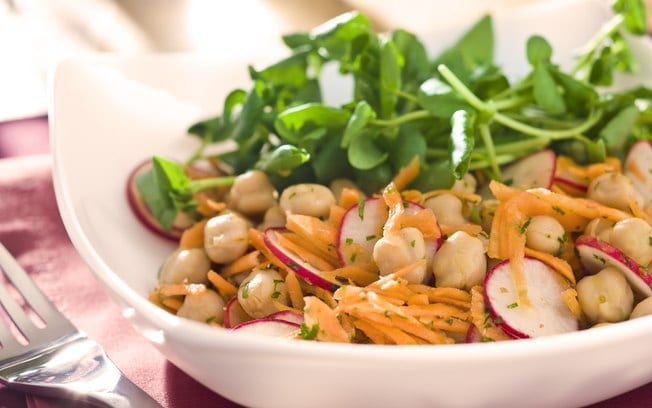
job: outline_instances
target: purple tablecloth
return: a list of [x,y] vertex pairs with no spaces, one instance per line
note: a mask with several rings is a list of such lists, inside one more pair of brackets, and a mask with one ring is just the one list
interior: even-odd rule
[[[105,347],[109,355],[126,375],[167,408],[193,408],[235,408],[239,406],[213,393],[193,380],[171,364],[130,327],[96,281],[69,241],[56,208],[51,177],[51,164],[49,155],[47,119],[37,118],[0,124],[0,239],[25,267],[52,301],[80,328]],[[652,407],[652,383],[625,394],[591,406],[593,408],[627,408]],[[0,408],[31,407],[66,407],[75,406],[68,402],[41,399],[8,390],[0,386]]]

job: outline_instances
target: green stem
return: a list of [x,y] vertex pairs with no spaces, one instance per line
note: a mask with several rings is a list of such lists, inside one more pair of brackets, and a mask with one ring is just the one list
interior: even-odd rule
[[493,104],[496,110],[502,110],[511,109],[517,107],[522,106],[530,102],[533,99],[529,96],[524,96],[516,96],[497,100],[493,100]]
[[190,192],[194,193],[208,189],[220,187],[231,186],[235,180],[235,176],[226,176],[222,177],[217,177],[202,179],[192,180],[190,183]]
[[418,98],[414,95],[408,92],[401,90],[400,90],[396,92],[398,96],[403,98],[409,101],[416,103],[418,103]]
[[392,119],[373,119],[368,122],[371,125],[379,126],[384,127],[391,127],[398,126],[405,123],[421,119],[425,119],[433,117],[427,110],[423,110],[416,111],[410,112]]
[[482,139],[487,152],[487,158],[493,175],[497,180],[501,181],[501,172],[498,166],[496,159],[496,153],[488,124],[487,123],[483,123],[479,125],[480,135]]
[[588,63],[598,48],[604,41],[618,30],[624,22],[624,16],[620,14],[616,15],[602,27],[600,31],[589,41],[580,55],[575,66],[570,70],[569,74],[573,76],[577,75],[584,68],[584,65]]
[[550,130],[537,128],[515,120],[508,116],[499,112],[495,112],[493,119],[497,122],[516,131],[532,136],[542,138],[549,140],[557,140],[572,137],[585,132],[598,122],[601,116],[601,112],[598,111],[591,114],[584,122],[577,126],[572,128],[556,130]]
[[[478,160],[476,161],[472,161],[469,166],[469,170],[474,170],[483,169],[491,167],[491,163],[485,160]],[[510,155],[500,155],[495,158],[497,165],[502,165],[510,163],[518,158],[520,156]]]
[[474,108],[479,111],[484,113],[493,114],[496,109],[490,104],[486,103],[481,100],[446,66],[441,64],[436,68],[445,80]]

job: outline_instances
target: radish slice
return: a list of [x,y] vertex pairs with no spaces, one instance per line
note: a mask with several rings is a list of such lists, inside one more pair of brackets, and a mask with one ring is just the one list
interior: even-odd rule
[[505,167],[502,173],[502,177],[505,183],[515,188],[524,189],[543,187],[544,188],[550,188],[554,180],[556,165],[556,155],[552,150],[549,149],[531,154]]
[[244,322],[249,321],[254,319],[246,313],[238,301],[237,296],[233,296],[227,303],[225,307],[224,320],[224,328],[232,328]]
[[478,343],[483,342],[482,335],[480,331],[474,324],[470,324],[466,334],[466,343]]
[[136,186],[136,178],[147,171],[151,168],[151,160],[146,160],[133,169],[129,176],[127,181],[126,192],[128,202],[131,209],[139,221],[147,228],[154,233],[166,239],[173,241],[178,241],[183,232],[183,228],[174,225],[169,231],[164,229],[155,218],[147,206]]
[[617,267],[624,275],[634,290],[645,297],[652,296],[652,276],[645,273],[634,260],[629,257],[616,247],[595,237],[584,235],[578,237],[575,243],[577,249],[583,266],[591,273],[595,273],[609,266]]
[[554,182],[560,185],[563,189],[582,194],[586,193],[588,189],[588,185],[583,184],[576,180],[559,176],[555,176]]
[[273,254],[282,262],[294,271],[308,283],[329,291],[335,291],[341,285],[339,282],[331,280],[321,276],[321,271],[281,245],[277,236],[277,232],[289,232],[289,230],[282,228],[267,228],[263,234],[264,242]]
[[630,149],[624,163],[624,173],[632,182],[635,188],[640,192],[644,199],[644,204],[650,204],[652,201],[652,142],[648,141],[637,141]]
[[283,311],[276,312],[266,317],[272,319],[281,320],[293,323],[300,324],[304,323],[304,317],[302,313],[298,313],[294,311],[290,310],[281,310]]
[[532,305],[519,305],[509,259],[496,265],[487,273],[484,283],[485,298],[491,316],[506,334],[514,338],[530,338],[563,333],[579,330],[579,323],[577,319],[563,300],[561,295],[569,286],[557,272],[541,261],[530,258],[524,258],[523,273],[528,290],[527,297]]
[[[363,252],[365,256],[372,257],[374,247],[376,243],[383,235],[383,229],[388,217],[388,209],[384,201],[379,198],[367,198],[361,206],[354,206],[347,210],[342,220],[338,234],[338,238],[337,249],[340,260],[343,265],[350,265],[355,263],[355,258],[352,257],[348,249],[354,247]],[[425,243],[426,245],[426,258],[430,260],[433,258],[437,250],[441,245],[441,239],[427,239]],[[426,208],[414,202],[406,202],[405,212],[409,214],[415,213]]]
[[280,320],[268,318],[252,320],[240,324],[232,328],[233,331],[250,333],[272,337],[287,338],[292,338],[296,336],[300,329],[300,325],[296,323]]

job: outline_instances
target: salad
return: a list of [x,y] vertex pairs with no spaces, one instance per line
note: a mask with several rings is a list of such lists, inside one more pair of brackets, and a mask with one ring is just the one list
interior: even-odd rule
[[[164,262],[150,300],[176,315],[237,331],[321,341],[385,344],[442,344],[536,337],[586,329],[652,313],[652,174],[651,91],[643,86],[623,91],[608,90],[616,71],[633,71],[637,66],[626,37],[645,34],[646,9],[641,1],[614,1],[612,17],[579,54],[575,66],[566,71],[555,64],[552,46],[541,36],[531,36],[524,47],[532,72],[513,82],[494,64],[492,18],[486,15],[445,52],[431,59],[416,36],[401,29],[382,36],[374,33],[365,15],[349,13],[309,33],[296,33],[283,37],[293,54],[261,71],[250,66],[251,90],[236,89],[226,97],[221,115],[193,124],[188,131],[199,139],[199,149],[183,164],[158,156],[136,168],[128,182],[128,198],[136,214],[149,228],[179,244]],[[322,102],[319,78],[324,64],[334,64],[353,81],[353,98],[338,107]],[[211,155],[209,145],[222,145],[222,153]]]

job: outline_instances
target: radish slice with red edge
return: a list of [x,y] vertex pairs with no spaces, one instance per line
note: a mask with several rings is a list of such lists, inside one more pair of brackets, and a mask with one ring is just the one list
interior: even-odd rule
[[341,285],[339,282],[328,279],[321,275],[321,271],[281,245],[277,236],[278,233],[289,232],[289,230],[282,228],[267,228],[264,232],[263,237],[265,244],[270,250],[280,261],[291,269],[299,276],[309,283],[329,291],[335,291]]
[[159,223],[153,215],[142,197],[136,185],[136,180],[139,175],[143,174],[151,169],[151,161],[147,160],[135,167],[130,174],[127,181],[126,192],[128,202],[132,211],[140,222],[148,229],[154,233],[166,239],[173,241],[179,241],[184,229],[174,225],[169,231],[164,229]]
[[616,247],[595,237],[587,235],[582,235],[576,239],[575,245],[582,263],[585,268],[591,273],[596,273],[608,266],[613,266],[622,272],[634,291],[646,297],[652,296],[652,276],[644,272],[636,262]]
[[640,192],[644,199],[644,204],[650,204],[652,201],[652,142],[643,140],[635,143],[630,149],[624,163],[624,173],[632,182],[636,190]]
[[232,328],[231,330],[242,333],[250,333],[272,337],[285,338],[292,338],[296,336],[300,330],[300,326],[299,324],[282,320],[267,318],[262,318],[248,321],[240,324]]
[[[343,265],[350,265],[355,263],[355,259],[351,255],[347,249],[355,245],[359,249],[364,251],[370,258],[376,243],[383,235],[383,229],[388,217],[388,208],[385,203],[381,198],[368,198],[362,204],[354,206],[347,210],[342,219],[338,233],[337,244],[337,249],[340,260]],[[431,260],[441,244],[441,239],[427,239],[425,243],[426,245],[426,258]],[[415,213],[425,208],[417,203],[405,201],[405,212],[409,214]]]
[[231,328],[236,326],[244,322],[249,321],[255,319],[246,313],[238,301],[237,296],[233,296],[227,303],[225,307],[224,320],[224,328]]
[[466,334],[466,343],[478,343],[483,342],[482,335],[480,331],[474,324],[470,324]]
[[569,189],[573,192],[580,194],[586,193],[588,189],[588,185],[581,183],[569,178],[560,177],[556,176],[553,181],[561,186],[564,189]]
[[291,310],[283,310],[270,314],[267,318],[286,321],[288,322],[295,323],[300,325],[304,322],[304,318],[303,313],[299,313]]
[[491,316],[497,324],[505,333],[514,338],[531,338],[564,333],[579,330],[579,322],[562,298],[562,292],[571,286],[553,269],[541,261],[531,258],[524,258],[523,273],[528,290],[527,295],[530,305],[519,304],[517,292],[514,283],[513,274],[509,259],[496,265],[488,271],[484,283],[484,292],[487,305]]
[[556,155],[552,150],[547,149],[529,155],[505,167],[502,172],[502,177],[505,183],[515,188],[524,189],[543,187],[549,189],[554,181],[556,166]]

